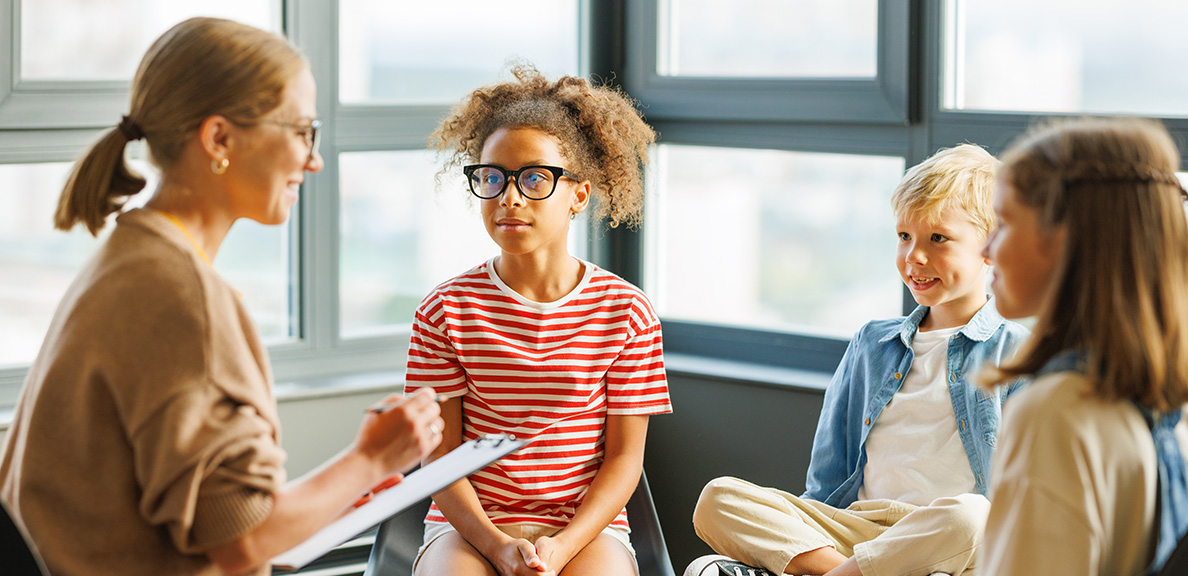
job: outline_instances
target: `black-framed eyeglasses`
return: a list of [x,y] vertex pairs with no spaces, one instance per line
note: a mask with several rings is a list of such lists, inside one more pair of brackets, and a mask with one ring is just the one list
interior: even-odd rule
[[321,121],[315,119],[308,124],[295,123],[269,120],[263,122],[293,129],[299,135],[304,139],[305,143],[309,150],[308,160],[312,161],[320,146],[320,129],[322,125]]
[[509,171],[502,167],[490,164],[466,165],[462,170],[467,178],[472,194],[482,199],[494,199],[506,190],[509,180],[514,178],[518,190],[524,197],[534,200],[543,200],[552,195],[556,188],[558,181],[562,176],[577,180],[575,174],[563,168],[553,166],[539,165],[525,166],[517,170]]

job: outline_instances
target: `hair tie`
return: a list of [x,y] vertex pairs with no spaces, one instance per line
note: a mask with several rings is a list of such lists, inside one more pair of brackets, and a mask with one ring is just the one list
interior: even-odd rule
[[123,134],[128,141],[135,141],[145,137],[145,133],[128,115],[124,115],[118,126],[119,131]]

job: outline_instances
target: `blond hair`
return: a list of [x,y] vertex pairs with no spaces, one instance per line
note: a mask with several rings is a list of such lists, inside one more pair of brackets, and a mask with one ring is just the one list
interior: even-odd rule
[[128,167],[123,153],[129,140],[145,137],[152,162],[164,172],[176,163],[186,143],[210,115],[222,115],[238,125],[250,126],[280,105],[285,85],[308,65],[297,49],[281,36],[229,20],[210,18],[191,18],[172,27],[150,46],[139,66],[132,83],[130,110],[124,122],[104,134],[84,152],[75,164],[59,200],[54,226],[66,231],[81,221],[93,235],[104,227],[107,216],[121,209],[128,196],[136,194],[145,186],[145,179]]
[[656,139],[655,131],[646,124],[630,98],[616,88],[593,85],[584,78],[565,76],[551,82],[530,65],[518,65],[511,70],[515,80],[478,89],[463,100],[430,136],[430,145],[448,156],[441,174],[478,161],[487,138],[501,128],[534,128],[559,139],[561,153],[574,165],[565,167],[582,179],[591,181],[594,199],[593,218],[605,218],[612,228],[622,223],[634,228],[641,221],[644,194],[642,171],[648,159],[648,148]]
[[1156,410],[1167,410],[1188,403],[1188,225],[1184,210],[1185,193],[1175,175],[1180,155],[1166,129],[1158,122],[1140,119],[1085,119],[1052,123],[1028,133],[1004,154],[1003,184],[1009,185],[1020,203],[1037,211],[1043,228],[1064,231],[1064,249],[1054,271],[1031,339],[1014,362],[990,372],[990,383],[1038,372],[1055,354],[1071,349],[1086,354],[1086,373],[1096,396],[1108,400],[1132,399]]
[[981,232],[984,238],[988,236],[994,222],[992,203],[995,173],[1002,164],[985,150],[978,146],[970,144],[962,144],[954,147],[942,149],[927,159],[908,170],[892,194],[892,205],[895,216],[901,218],[909,214],[939,220],[942,213],[952,208],[962,211]]

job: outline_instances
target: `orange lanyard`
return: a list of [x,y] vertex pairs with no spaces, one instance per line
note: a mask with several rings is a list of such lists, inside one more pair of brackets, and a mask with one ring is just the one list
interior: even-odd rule
[[212,262],[196,241],[190,232],[177,217],[169,213],[158,210],[156,211],[161,214],[173,222],[186,237],[203,261],[204,261],[209,265],[213,266]]

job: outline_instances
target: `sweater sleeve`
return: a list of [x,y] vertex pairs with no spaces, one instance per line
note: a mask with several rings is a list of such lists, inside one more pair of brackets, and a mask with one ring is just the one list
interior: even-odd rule
[[285,454],[274,439],[272,425],[251,405],[240,403],[221,393],[219,387],[194,387],[174,397],[131,437],[136,458],[135,467],[141,490],[140,513],[152,524],[166,527],[176,547],[184,553],[196,553],[248,533],[265,520],[271,512],[273,495],[285,482],[284,462]]
[[[178,551],[195,554],[250,532],[271,514],[273,496],[285,482],[285,454],[278,442],[279,429],[267,366],[267,358],[251,323],[230,286],[193,258],[179,259],[166,254],[149,274],[143,267],[123,272],[135,278],[135,305],[126,313],[107,319],[107,337],[113,350],[102,369],[125,432],[135,480],[139,515],[150,525],[165,528]],[[128,292],[118,292],[120,302],[130,299]]]

